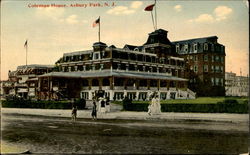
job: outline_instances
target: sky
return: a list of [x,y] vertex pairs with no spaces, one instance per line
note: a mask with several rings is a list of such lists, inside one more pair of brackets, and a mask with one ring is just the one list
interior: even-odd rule
[[[100,16],[101,20],[100,26],[101,30],[101,41],[105,43],[109,46],[114,45],[122,48],[125,44],[140,45],[145,43],[149,33],[154,31],[150,12],[144,10],[145,7],[154,3],[154,1],[112,0],[101,1],[103,0],[90,1],[80,0],[75,1],[71,0],[60,0],[56,1],[50,0],[27,0],[23,1],[7,0],[1,1],[1,80],[8,80],[8,70],[16,70],[17,66],[25,65],[26,61],[26,50],[24,46],[26,39],[28,39],[28,64],[53,64],[64,55],[63,53],[92,49],[93,43],[98,41],[98,27],[92,27],[93,22]],[[240,75],[240,70],[245,77],[249,70],[249,35],[249,20],[248,15],[249,11],[247,2],[240,0],[221,0],[195,1],[162,0],[157,2],[156,8],[157,12],[157,28],[168,30],[168,37],[170,41],[174,41],[211,36],[218,36],[218,42],[224,45],[226,50],[226,72],[234,72]],[[55,7],[55,5],[64,5],[67,7]],[[82,7],[75,7],[79,3]]]

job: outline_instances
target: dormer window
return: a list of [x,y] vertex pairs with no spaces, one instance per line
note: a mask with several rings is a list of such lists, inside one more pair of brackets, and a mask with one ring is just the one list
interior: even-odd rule
[[206,42],[204,45],[204,50],[207,51],[208,49],[208,44]]
[[176,52],[179,53],[180,52],[180,48],[179,45],[176,45]]
[[139,49],[137,48],[135,48],[134,51],[139,51]]
[[211,51],[214,51],[214,44],[212,44],[211,47]]
[[93,60],[97,60],[100,59],[100,52],[95,52],[93,55]]
[[184,51],[187,52],[188,52],[188,45],[185,45],[184,47]]
[[193,46],[193,51],[196,52],[197,52],[197,44],[196,42]]

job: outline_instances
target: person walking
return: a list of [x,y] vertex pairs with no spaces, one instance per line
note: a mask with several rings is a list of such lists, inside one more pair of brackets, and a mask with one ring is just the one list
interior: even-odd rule
[[73,105],[72,112],[72,121],[76,121],[77,115],[77,106],[75,105]]
[[95,100],[93,103],[92,111],[91,115],[92,115],[93,120],[97,119],[97,108]]

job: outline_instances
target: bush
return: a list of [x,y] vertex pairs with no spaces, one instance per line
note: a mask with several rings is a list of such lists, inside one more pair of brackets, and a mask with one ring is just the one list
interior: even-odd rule
[[235,99],[225,99],[224,102],[226,104],[238,104],[238,101]]
[[[217,104],[175,104],[161,104],[161,111],[164,112],[189,112],[208,113],[248,113],[248,104],[242,104],[234,103],[230,104],[222,102],[221,102]],[[128,103],[130,102],[122,104],[124,105],[124,110],[133,111],[147,111],[148,109],[148,103]]]
[[75,102],[76,105],[78,109],[85,109],[86,105],[86,100],[84,99],[77,99]]
[[71,109],[72,107],[71,103],[67,101],[32,101],[28,100],[16,99],[17,100],[2,101],[2,107],[15,108],[32,108],[49,109]]
[[123,109],[126,110],[133,110],[131,109],[132,107],[132,100],[126,97],[125,97],[122,102],[123,105]]

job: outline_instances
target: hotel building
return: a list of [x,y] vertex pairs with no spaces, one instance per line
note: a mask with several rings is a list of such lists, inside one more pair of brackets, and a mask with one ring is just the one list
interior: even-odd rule
[[188,88],[188,79],[185,78],[185,71],[186,65],[185,58],[179,57],[175,50],[175,45],[171,43],[167,37],[167,31],[160,29],[150,33],[145,45],[144,43],[142,46],[126,45],[122,48],[118,48],[113,45],[109,46],[101,42],[97,42],[93,44],[93,50],[79,51],[64,54],[56,63],[58,71],[40,75],[38,78],[38,99],[45,99],[76,98],[80,97],[90,101],[99,91],[103,91],[105,96],[110,98],[110,100],[121,100],[126,96],[131,99],[136,100],[149,100],[149,95],[153,92],[157,92],[162,100],[167,99],[190,99],[195,98],[196,94]]

